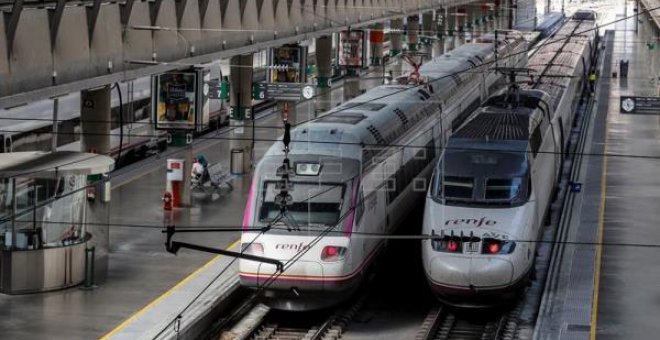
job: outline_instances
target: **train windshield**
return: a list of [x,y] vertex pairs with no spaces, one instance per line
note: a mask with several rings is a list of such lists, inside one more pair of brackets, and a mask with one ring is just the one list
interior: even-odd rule
[[433,181],[433,198],[447,205],[490,205],[513,206],[525,203],[528,198],[529,177],[528,172],[528,163],[524,154],[509,152],[490,152],[447,150],[435,171]]
[[[286,208],[289,214],[289,218],[293,219],[298,226],[305,226],[311,229],[318,228],[325,228],[329,226],[333,226],[340,222],[340,217],[342,212],[346,186],[342,183],[326,183],[294,182],[292,190],[288,191],[292,199]],[[276,182],[272,181],[266,181],[263,186],[263,189],[260,201],[259,216],[259,221],[263,223],[268,223],[280,217],[280,207],[276,200],[276,196],[281,192],[276,187]]]

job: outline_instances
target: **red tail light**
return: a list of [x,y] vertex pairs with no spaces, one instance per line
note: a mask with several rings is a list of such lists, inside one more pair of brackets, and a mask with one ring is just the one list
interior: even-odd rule
[[458,253],[462,252],[462,246],[463,244],[460,238],[454,237],[445,236],[444,238],[432,240],[432,248],[436,251]]
[[488,245],[488,252],[492,254],[495,254],[499,253],[500,249],[500,244],[498,243],[492,243]]
[[335,246],[325,246],[322,251],[321,254],[321,260],[328,262],[338,261],[342,260],[345,256],[345,255],[347,248],[343,247]]
[[496,239],[492,239],[488,238],[483,240],[483,244],[482,253],[485,254],[492,254],[490,255],[499,254],[509,254],[513,252],[515,248],[515,242],[511,241],[507,241]]

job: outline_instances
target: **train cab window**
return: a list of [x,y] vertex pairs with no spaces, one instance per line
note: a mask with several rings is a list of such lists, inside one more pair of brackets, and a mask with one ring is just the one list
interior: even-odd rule
[[442,180],[440,188],[441,192],[442,190],[441,196],[448,199],[472,199],[472,196],[474,188],[474,179],[471,177],[445,176]]
[[[338,223],[345,199],[346,193],[346,186],[342,183],[317,183],[297,182],[293,184],[295,189],[291,191],[292,200],[287,209],[290,218],[294,219],[301,226],[308,226],[309,228],[322,227]],[[280,215],[280,206],[275,202],[276,196],[280,191],[276,187],[276,181],[267,181],[264,183],[260,203],[260,207],[258,209],[260,222],[270,222],[277,219]]]
[[485,198],[487,200],[504,200],[511,201],[521,196],[524,181],[522,177],[513,177],[515,178],[498,179],[492,178],[486,179]]

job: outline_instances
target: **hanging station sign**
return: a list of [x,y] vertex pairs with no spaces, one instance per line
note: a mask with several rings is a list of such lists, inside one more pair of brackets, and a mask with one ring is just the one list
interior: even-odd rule
[[649,97],[627,96],[620,96],[620,112],[623,113],[650,114],[660,114],[660,97]]
[[365,32],[361,30],[347,30],[339,32],[338,57],[338,65],[343,67],[352,68],[360,68],[364,66],[366,53]]
[[271,99],[287,101],[297,101],[304,97],[309,91],[305,92],[304,90],[307,79],[307,47],[295,44],[272,48],[269,53],[269,70],[266,82],[253,84],[252,93],[253,99],[260,100]]
[[152,115],[157,129],[174,130],[190,130],[201,129],[205,123],[208,123],[210,110],[208,97],[210,89],[208,83],[210,76],[209,70],[199,69],[192,69],[184,71],[174,71],[152,76]]

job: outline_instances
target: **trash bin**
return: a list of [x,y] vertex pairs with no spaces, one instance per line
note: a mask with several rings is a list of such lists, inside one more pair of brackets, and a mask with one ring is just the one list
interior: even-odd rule
[[230,166],[230,170],[231,174],[236,175],[240,175],[244,174],[243,168],[244,160],[244,150],[242,149],[231,149]]
[[628,72],[629,61],[627,60],[620,60],[620,74],[621,78],[627,78]]

